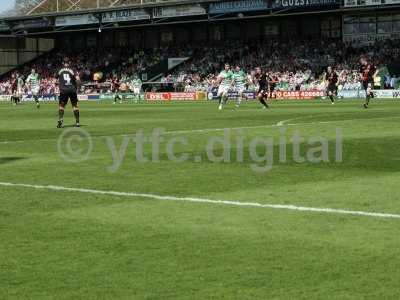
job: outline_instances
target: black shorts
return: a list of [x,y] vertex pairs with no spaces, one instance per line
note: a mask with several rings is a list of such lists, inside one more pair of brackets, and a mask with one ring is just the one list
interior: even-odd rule
[[59,98],[59,103],[62,104],[67,105],[68,101],[70,100],[72,105],[75,106],[78,104],[78,97],[76,92],[71,92],[65,93],[67,92],[61,92]]
[[275,91],[276,85],[275,84],[271,84],[270,87],[270,91],[271,93]]
[[336,84],[329,84],[327,88],[327,93],[332,92],[330,93],[336,94],[337,92],[337,88]]
[[268,97],[268,89],[260,88],[257,93],[257,96],[260,97]]

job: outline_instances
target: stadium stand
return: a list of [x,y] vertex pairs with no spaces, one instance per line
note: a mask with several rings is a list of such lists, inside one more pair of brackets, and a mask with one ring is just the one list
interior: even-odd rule
[[[373,6],[344,1],[287,2],[283,0],[273,1],[202,1],[194,3],[190,1],[134,0],[91,0],[63,1],[37,0],[22,8],[23,15],[1,20],[0,32],[21,39],[36,39],[45,37],[54,40],[54,50],[28,63],[15,59],[20,66],[0,78],[0,95],[10,95],[11,79],[19,71],[25,78],[33,67],[41,76],[41,93],[46,96],[57,93],[55,74],[63,58],[68,57],[80,75],[83,83],[80,92],[84,94],[111,92],[115,82],[129,81],[134,74],[140,74],[145,91],[209,91],[215,84],[216,75],[226,62],[240,65],[249,75],[256,66],[262,67],[278,80],[276,90],[325,90],[324,73],[328,65],[334,66],[339,76],[339,90],[355,90],[360,88],[358,62],[361,55],[367,55],[379,69],[375,84],[376,88],[394,89],[398,87],[397,75],[400,75],[400,45],[398,37],[400,32],[400,15],[395,7],[382,5],[375,11]],[[15,49],[15,58],[22,58],[21,49]],[[180,60],[177,64],[169,64],[168,59]],[[358,11],[359,6],[366,6],[363,12]],[[349,11],[339,11],[344,7]],[[36,50],[35,55],[43,54]]]
[[[228,41],[220,46],[212,46],[202,45],[179,47],[170,47],[141,50],[135,50],[127,48],[111,48],[96,52],[96,49],[88,49],[82,52],[66,52],[54,51],[23,67],[18,70],[25,78],[34,67],[42,78],[41,88],[43,94],[51,94],[57,91],[54,71],[60,68],[63,58],[68,57],[76,70],[80,74],[83,84],[81,93],[91,93],[95,91],[105,92],[112,88],[112,80],[127,81],[134,73],[141,74],[161,61],[170,57],[190,57],[189,60],[167,74],[161,80],[158,89],[165,89],[169,86],[178,91],[208,91],[213,84],[213,81],[225,62],[241,66],[249,73],[257,66],[264,68],[272,75],[277,77],[279,81],[277,85],[277,90],[307,90],[324,89],[323,74],[328,65],[334,65],[339,75],[340,86],[344,89],[352,89],[359,86],[357,67],[359,55],[367,55],[378,64],[381,74],[381,81],[379,85],[383,88],[393,88],[397,85],[396,80],[389,74],[387,65],[393,60],[397,60],[400,55],[400,46],[398,42],[390,41],[361,48],[355,48],[339,40],[320,40],[254,41]],[[11,86],[10,81],[13,74],[11,73],[0,82],[0,94],[9,94]]]

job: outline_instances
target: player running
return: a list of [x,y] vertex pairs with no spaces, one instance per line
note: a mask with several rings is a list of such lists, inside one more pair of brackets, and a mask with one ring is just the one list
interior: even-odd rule
[[255,72],[253,69],[247,76],[247,80],[246,78],[247,84],[247,90],[251,92],[256,92],[257,88],[256,83],[254,80],[255,76]]
[[265,71],[262,71],[260,67],[256,68],[255,78],[255,82],[257,82],[259,87],[257,94],[258,101],[263,105],[263,109],[267,109],[269,107],[266,101],[268,98],[268,91],[269,93],[268,86],[268,77]]
[[332,104],[336,104],[335,103],[334,95],[335,97],[337,94],[337,90],[338,76],[335,70],[330,66],[329,66],[325,75],[325,79],[327,86],[327,88],[326,93],[329,98],[330,99]]
[[24,92],[24,88],[25,82],[24,84],[23,76],[17,72],[15,80],[13,83],[13,90],[14,104],[16,105],[21,102]]
[[370,100],[370,98],[374,97],[372,90],[372,89],[374,82],[373,76],[374,77],[376,71],[376,67],[372,64],[368,62],[368,61],[365,57],[361,57],[360,60],[360,64],[361,64],[359,72],[360,72],[362,85],[366,93],[366,97],[365,102],[363,105],[364,108],[368,108]]
[[278,85],[279,80],[277,76],[275,75],[269,74],[268,76],[269,92],[271,99],[273,96],[276,100],[276,95],[275,90],[277,83]]
[[236,107],[239,107],[242,99],[243,99],[244,93],[246,89],[245,84],[246,86],[247,76],[246,74],[238,64],[235,68],[235,70],[233,73],[233,79],[237,93],[238,93],[236,105]]
[[225,70],[222,70],[218,76],[217,82],[219,83],[219,89],[218,87],[217,97],[219,97],[220,98],[219,103],[219,110],[222,110],[224,104],[225,105],[226,104],[228,97],[228,93],[233,83],[233,73],[230,69],[230,65],[226,62],[224,69]]
[[12,75],[11,82],[11,87],[12,93],[11,100],[16,106],[20,101],[20,100],[18,96],[18,79],[19,75],[16,73]]
[[39,97],[40,87],[40,83],[39,74],[36,73],[35,69],[33,69],[32,68],[31,73],[27,78],[26,83],[30,90],[30,91],[38,109],[40,108]]
[[113,104],[116,104],[118,100],[119,100],[123,99],[119,97],[120,82],[118,77],[115,75],[112,79],[111,87],[112,91],[114,94],[114,100]]
[[57,128],[63,128],[63,122],[65,107],[70,99],[73,108],[73,112],[76,120],[75,127],[80,127],[80,112],[78,104],[78,98],[77,94],[78,84],[80,81],[79,75],[75,75],[74,71],[69,67],[68,61],[64,61],[63,68],[59,71],[58,76],[60,93],[59,100],[59,118]]
[[141,94],[142,84],[143,84],[141,79],[140,78],[137,74],[135,74],[131,82],[131,90],[132,88],[134,98],[136,101],[141,100],[140,98]]
[[117,82],[116,87],[118,87],[118,90],[117,88],[115,96],[114,101],[114,105],[119,99],[119,102],[121,105],[126,98],[126,95],[129,91],[129,80],[127,75],[126,74],[122,74],[121,79],[117,79]]

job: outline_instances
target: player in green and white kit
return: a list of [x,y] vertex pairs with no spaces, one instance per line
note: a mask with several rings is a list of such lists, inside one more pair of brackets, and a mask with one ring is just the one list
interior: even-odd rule
[[26,83],[29,87],[33,98],[36,103],[37,108],[41,107],[40,106],[39,100],[40,84],[39,74],[36,73],[35,69],[33,69],[32,68],[31,73],[27,78]]
[[220,98],[219,103],[219,110],[222,110],[224,104],[226,104],[228,97],[228,92],[232,86],[233,82],[233,73],[230,69],[230,65],[226,62],[224,70],[222,70],[218,76],[218,81],[220,85],[219,86],[217,96],[218,97]]
[[138,75],[136,74],[135,74],[131,82],[131,88],[133,92],[134,97],[136,101],[139,100],[140,102],[140,98],[142,86],[142,81]]
[[238,94],[237,100],[236,107],[239,107],[242,99],[243,97],[244,92],[246,89],[245,84],[246,86],[247,77],[246,73],[243,71],[239,65],[237,65],[233,74],[233,82],[234,80],[236,90]]

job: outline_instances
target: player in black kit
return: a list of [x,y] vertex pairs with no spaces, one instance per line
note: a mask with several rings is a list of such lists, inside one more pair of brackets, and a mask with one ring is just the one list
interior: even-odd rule
[[17,105],[20,101],[19,97],[17,96],[18,92],[18,74],[12,74],[11,79],[11,88],[12,92],[11,101],[15,104],[13,105]]
[[266,73],[267,72],[262,71],[260,67],[257,67],[256,70],[255,78],[254,82],[258,83],[259,88],[257,93],[257,97],[260,102],[263,106],[263,110],[264,109],[268,108],[268,105],[265,100],[267,100],[269,91],[268,88],[268,77]]
[[275,90],[276,86],[279,82],[279,80],[277,76],[275,75],[269,75],[268,77],[269,89],[269,93],[271,98],[275,98],[276,100],[276,95]]
[[59,71],[58,75],[59,87],[60,91],[59,102],[59,118],[57,128],[63,128],[63,123],[65,107],[70,99],[72,105],[74,114],[76,121],[75,126],[80,128],[80,113],[78,103],[78,98],[77,94],[78,82],[80,81],[79,76],[75,75],[74,70],[70,69],[69,64],[66,59],[63,64],[63,68]]
[[325,80],[327,81],[327,92],[326,90],[327,95],[331,101],[332,105],[333,104],[335,103],[334,96],[337,95],[337,88],[338,76],[336,72],[337,71],[334,71],[332,67],[329,66],[327,69],[327,72],[325,76]]
[[370,99],[374,97],[372,90],[374,83],[374,76],[376,71],[376,67],[372,64],[368,62],[368,61],[365,57],[361,57],[360,62],[361,66],[359,71],[361,76],[361,82],[364,89],[366,93],[366,98],[365,102],[363,106],[364,108],[368,108],[369,103]]

